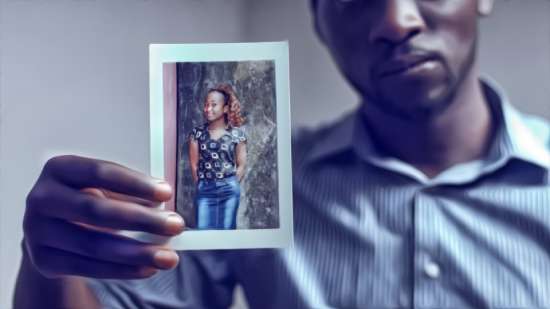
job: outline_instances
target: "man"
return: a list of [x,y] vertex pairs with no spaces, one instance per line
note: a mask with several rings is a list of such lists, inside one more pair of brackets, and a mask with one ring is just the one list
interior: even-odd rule
[[[135,229],[175,236],[183,227],[180,217],[146,207],[170,197],[170,188],[116,164],[79,157],[58,157],[49,161],[28,198],[25,219],[24,256],[15,297],[17,307],[60,306],[122,308],[214,308],[230,306],[235,283],[241,284],[251,308],[488,308],[523,308],[550,307],[550,209],[550,125],[545,121],[517,113],[494,84],[480,79],[476,54],[478,17],[491,13],[492,0],[316,0],[311,2],[317,33],[332,54],[341,71],[364,99],[360,108],[333,125],[311,132],[302,132],[293,142],[295,246],[287,250],[250,250],[185,252],[178,255],[166,248],[139,244],[110,234],[107,229]],[[115,278],[121,280],[93,280],[69,275],[97,278]],[[150,277],[142,281],[124,279]]]

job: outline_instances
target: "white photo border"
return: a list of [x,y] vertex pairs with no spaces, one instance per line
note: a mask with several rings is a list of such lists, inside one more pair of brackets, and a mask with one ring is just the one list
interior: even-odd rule
[[[285,248],[293,243],[292,181],[291,164],[291,128],[289,86],[289,67],[288,42],[239,43],[187,44],[153,44],[149,46],[150,72],[150,172],[153,177],[164,179],[164,140],[163,63],[192,62],[212,62],[273,60],[275,64],[276,92],[277,146],[279,220],[279,228],[275,229],[221,230],[188,230],[177,236],[168,239],[168,245],[177,250],[226,249],[261,248]],[[138,239],[155,242],[164,242],[161,238],[148,234],[140,233]]]

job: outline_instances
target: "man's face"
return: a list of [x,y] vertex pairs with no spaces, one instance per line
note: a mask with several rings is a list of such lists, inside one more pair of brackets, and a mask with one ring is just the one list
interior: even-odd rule
[[380,109],[397,117],[407,119],[421,119],[444,110],[449,105],[457,90],[469,72],[475,60],[477,35],[477,20],[480,13],[488,13],[487,7],[493,0],[318,0],[314,6],[317,30],[322,40],[330,50],[341,70],[353,85],[370,104],[375,104]]

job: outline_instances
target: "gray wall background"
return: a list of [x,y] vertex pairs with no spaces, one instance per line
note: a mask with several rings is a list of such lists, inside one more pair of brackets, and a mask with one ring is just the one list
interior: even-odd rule
[[188,135],[194,127],[204,124],[203,109],[205,96],[208,90],[221,83],[231,83],[241,104],[241,112],[245,120],[242,128],[247,136],[247,159],[244,178],[241,184],[241,195],[237,217],[237,229],[278,228],[279,220],[278,190],[274,189],[278,185],[277,164],[276,107],[275,84],[275,69],[273,61],[241,61],[243,62],[177,63],[178,102],[178,162],[176,208],[183,216],[188,227],[196,227],[195,207],[193,202],[195,194],[195,186],[192,180],[188,157]]
[[[74,153],[116,161],[145,172],[149,171],[148,136],[148,62],[147,47],[149,43],[266,41],[288,39],[290,43],[291,67],[292,125],[314,125],[331,120],[355,106],[357,97],[339,76],[327,53],[315,38],[311,29],[306,0],[167,0],[159,1],[137,0],[1,0],[0,5],[0,118],[0,279],[0,308],[11,308],[11,297],[20,257],[21,224],[25,198],[46,159],[53,154]],[[507,89],[514,104],[522,110],[550,118],[550,0],[497,0],[494,14],[482,21],[480,54],[483,70],[491,75]],[[236,308],[244,306],[239,298]]]

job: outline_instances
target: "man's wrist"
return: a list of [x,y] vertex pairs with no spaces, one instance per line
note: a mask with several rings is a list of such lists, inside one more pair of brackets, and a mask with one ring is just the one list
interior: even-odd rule
[[35,266],[28,251],[25,239],[21,242],[22,255],[21,266],[18,277],[14,297],[14,307],[19,308],[99,308],[99,304],[96,297],[88,287],[86,282],[87,278],[72,276],[63,276],[56,278],[48,278],[41,274]]

